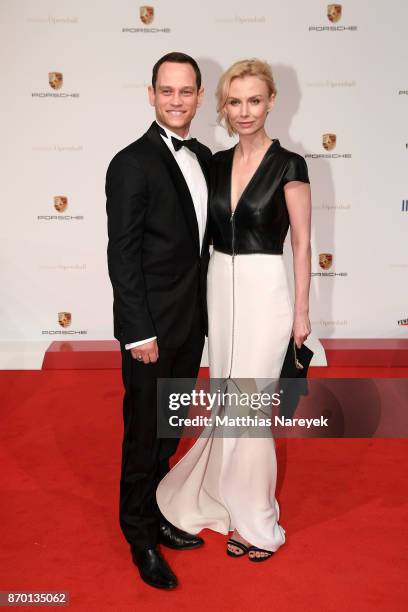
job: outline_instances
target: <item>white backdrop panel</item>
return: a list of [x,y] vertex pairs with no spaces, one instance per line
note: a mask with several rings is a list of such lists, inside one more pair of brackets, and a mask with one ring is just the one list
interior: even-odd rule
[[[268,134],[279,138],[282,145],[307,157],[313,192],[313,274],[310,308],[314,334],[320,337],[406,337],[407,326],[401,323],[408,317],[407,280],[408,259],[406,245],[408,215],[401,203],[408,200],[407,171],[407,91],[405,27],[408,17],[407,2],[351,0],[343,4],[341,19],[333,24],[327,18],[327,4],[317,0],[283,2],[275,0],[194,3],[183,0],[154,2],[154,21],[145,27],[139,19],[139,3],[132,1],[1,0],[2,94],[1,200],[2,312],[0,330],[1,340],[37,340],[66,338],[101,339],[112,338],[111,290],[106,267],[106,226],[104,184],[106,168],[114,154],[144,132],[154,117],[145,95],[153,64],[162,54],[179,49],[196,57],[202,69],[207,97],[195,120],[192,132],[215,151],[235,143],[216,124],[214,89],[222,71],[239,58],[258,57],[271,62],[279,89],[276,106],[268,119]],[[48,83],[48,72],[63,73],[62,89],[54,91]],[[322,134],[336,133],[336,147],[330,152],[322,148]],[[59,214],[52,205],[57,194],[69,198],[66,210]],[[319,253],[331,254],[334,262],[328,271],[319,267]],[[73,320],[68,328],[59,327],[57,313],[69,311]],[[285,255],[289,267],[291,254],[287,241]],[[150,32],[134,31],[143,28],[156,29]],[[65,97],[48,97],[55,92]]]

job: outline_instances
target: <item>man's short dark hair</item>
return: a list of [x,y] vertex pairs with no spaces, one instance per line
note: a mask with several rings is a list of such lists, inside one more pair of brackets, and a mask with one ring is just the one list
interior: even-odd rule
[[159,69],[162,64],[166,62],[181,63],[186,63],[190,64],[193,68],[196,76],[197,90],[201,89],[201,73],[198,65],[196,61],[190,56],[184,53],[180,52],[172,52],[165,55],[159,59],[156,63],[153,68],[152,75],[152,85],[154,90],[156,86],[157,77]]

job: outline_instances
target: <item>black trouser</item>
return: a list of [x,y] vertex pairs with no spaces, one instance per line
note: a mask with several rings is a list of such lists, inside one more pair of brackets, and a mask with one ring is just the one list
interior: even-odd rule
[[122,348],[122,372],[125,389],[123,404],[124,434],[122,449],[122,463],[120,487],[120,524],[126,540],[137,549],[153,548],[157,543],[160,514],[156,500],[156,490],[159,482],[169,470],[169,458],[176,450],[179,439],[157,439],[157,378],[197,378],[204,342],[201,309],[197,306],[191,330],[184,344],[176,349],[161,348],[159,339],[159,358],[156,363],[147,365],[132,358],[131,352]]

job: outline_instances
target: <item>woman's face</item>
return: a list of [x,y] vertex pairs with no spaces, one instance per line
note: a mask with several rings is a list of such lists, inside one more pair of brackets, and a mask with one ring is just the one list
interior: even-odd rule
[[267,114],[272,108],[274,101],[274,96],[269,96],[267,84],[261,79],[255,76],[247,76],[233,79],[230,86],[226,103],[225,108],[229,122],[233,129],[240,135],[250,135],[255,133],[264,127]]

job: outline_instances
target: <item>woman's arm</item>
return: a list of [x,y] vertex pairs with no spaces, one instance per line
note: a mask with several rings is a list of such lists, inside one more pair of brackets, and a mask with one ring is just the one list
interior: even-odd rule
[[294,314],[293,333],[296,344],[299,348],[311,331],[309,316],[309,297],[311,266],[311,247],[310,243],[311,221],[311,193],[309,184],[298,181],[290,181],[283,187],[290,220],[291,232],[291,241],[293,256],[295,287],[295,295]]

